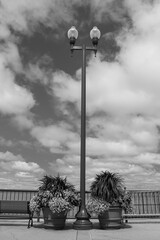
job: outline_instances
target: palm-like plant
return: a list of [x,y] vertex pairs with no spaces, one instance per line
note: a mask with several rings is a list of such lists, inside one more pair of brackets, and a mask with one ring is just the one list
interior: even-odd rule
[[65,178],[60,177],[59,175],[55,177],[56,176],[49,176],[45,175],[40,181],[41,181],[41,186],[39,187],[39,191],[50,191],[54,196],[58,191],[58,193],[62,193],[62,192],[67,190],[69,191],[73,191],[74,193],[75,189],[74,186],[68,182],[67,183],[67,179]]
[[119,196],[121,196],[123,193],[124,189],[123,185],[123,181],[122,177],[118,174],[116,173],[112,173],[108,171],[103,172],[103,170],[101,173],[96,175],[95,179],[91,185],[90,189],[91,191],[91,196],[93,197],[97,197],[106,201],[109,203],[111,203],[117,200]]

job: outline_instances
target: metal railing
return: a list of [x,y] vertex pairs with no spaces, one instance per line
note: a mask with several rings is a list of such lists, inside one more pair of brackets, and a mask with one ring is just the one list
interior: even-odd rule
[[130,191],[132,194],[132,198],[133,210],[132,214],[128,214],[131,216],[129,217],[135,217],[135,216],[139,217],[143,216],[143,217],[147,216],[154,217],[159,216],[160,218],[160,191],[142,190],[134,190]]
[[24,190],[8,189],[0,189],[0,200],[13,200],[17,201],[15,200],[24,201],[22,200],[26,201],[30,201],[30,199],[38,192],[35,190]]
[[[153,216],[153,217],[160,216],[160,191],[140,190],[131,190],[132,196],[133,209],[133,213],[129,214],[130,217]],[[35,190],[24,190],[4,189],[0,189],[0,200],[11,200],[28,201],[38,192]],[[74,218],[78,210],[78,208],[76,207],[68,213],[68,218]],[[90,196],[90,192],[86,191],[86,201]],[[92,217],[94,218],[94,214]]]

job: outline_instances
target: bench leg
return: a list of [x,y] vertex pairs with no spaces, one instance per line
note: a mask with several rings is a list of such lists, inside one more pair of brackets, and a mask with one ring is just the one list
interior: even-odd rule
[[32,213],[29,215],[28,228],[33,227],[33,214]]
[[31,220],[29,218],[28,224],[28,228],[30,228],[30,222]]
[[124,223],[128,223],[128,219],[124,217],[123,216],[123,221]]

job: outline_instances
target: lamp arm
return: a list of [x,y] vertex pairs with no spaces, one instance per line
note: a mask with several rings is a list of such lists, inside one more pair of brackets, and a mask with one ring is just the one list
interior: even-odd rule
[[[85,49],[88,51],[92,51],[95,53],[95,57],[97,52],[97,47],[95,46],[86,46]],[[82,46],[71,46],[70,48],[72,55],[73,53],[73,51],[76,50],[81,50],[84,48]]]

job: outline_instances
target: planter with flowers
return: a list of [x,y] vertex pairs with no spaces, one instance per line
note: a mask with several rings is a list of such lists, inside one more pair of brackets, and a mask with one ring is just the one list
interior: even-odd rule
[[92,183],[90,188],[91,192],[91,198],[88,200],[87,205],[88,212],[92,214],[93,213],[97,215],[99,220],[100,226],[103,229],[110,228],[108,227],[115,228],[120,228],[122,225],[122,209],[126,212],[131,212],[132,209],[131,204],[131,195],[124,190],[123,179],[117,173],[113,173],[106,171],[104,172],[99,173],[101,174],[97,174],[95,179]]
[[80,202],[80,199],[78,195],[75,190],[74,186],[68,182],[66,178],[63,178],[58,175],[57,177],[48,176],[46,175],[41,179],[41,183],[42,183],[38,190],[38,193],[31,199],[30,204],[30,210],[33,212],[39,213],[42,208],[44,219],[44,226],[47,227],[52,227],[55,229],[62,229],[65,227],[65,223],[67,214],[70,210],[76,206],[79,206]]

